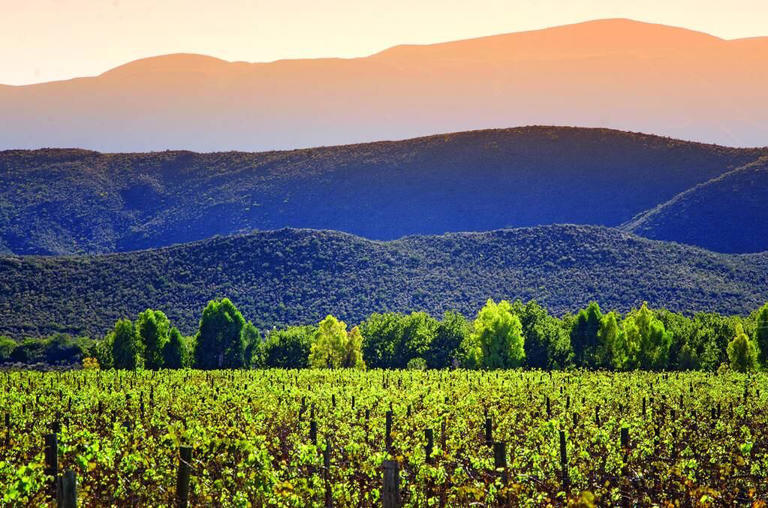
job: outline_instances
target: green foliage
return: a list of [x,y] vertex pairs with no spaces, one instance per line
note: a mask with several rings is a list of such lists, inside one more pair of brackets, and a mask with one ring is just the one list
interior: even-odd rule
[[550,315],[544,307],[533,301],[523,304],[521,300],[517,300],[511,305],[521,324],[525,347],[526,366],[534,368],[563,368],[570,363],[572,354],[569,336],[561,320]]
[[310,350],[308,361],[309,366],[315,368],[365,368],[361,351],[362,341],[362,336],[357,326],[347,333],[347,324],[338,320],[333,316],[329,315],[319,323]]
[[662,322],[654,317],[653,313],[644,302],[641,308],[630,313],[623,322],[621,332],[617,338],[617,343],[614,347],[614,365],[620,369],[631,369],[638,368],[648,370],[654,369],[659,370],[667,367],[670,346],[672,342],[672,334],[666,331]]
[[624,359],[616,361],[616,356],[621,352],[614,349],[620,342],[620,336],[621,332],[618,324],[619,316],[614,312],[610,312],[602,316],[597,336],[598,342],[593,367],[608,368],[613,367],[615,362],[621,366],[626,360]]
[[45,362],[49,364],[76,364],[80,363],[92,346],[92,341],[87,338],[74,338],[67,334],[57,334],[45,341]]
[[46,341],[41,341],[33,339],[24,339],[14,348],[10,355],[10,360],[14,362],[27,363],[33,363],[43,361],[45,356]]
[[698,359],[700,368],[714,372],[720,365],[729,361],[726,350],[729,343],[737,334],[737,327],[745,325],[738,316],[724,316],[713,313],[697,313],[693,319],[693,333],[689,339],[691,350],[695,352]]
[[573,327],[570,332],[571,344],[574,354],[574,358],[576,365],[584,367],[593,367],[597,364],[596,359],[599,342],[598,335],[602,319],[602,314],[599,305],[595,302],[591,302],[586,309],[582,309],[577,315]]
[[744,332],[741,325],[737,325],[736,334],[732,341],[728,344],[727,351],[731,369],[737,372],[748,372],[757,369],[757,349],[754,343]]
[[486,304],[479,312],[473,324],[473,331],[469,339],[474,350],[475,362],[486,369],[512,368],[521,366],[525,358],[524,343],[522,332],[522,326],[510,303],[504,299],[497,304],[490,298]]
[[15,341],[9,337],[0,336],[0,363],[10,360],[12,354],[17,345]]
[[271,330],[263,344],[263,351],[261,355],[263,359],[263,365],[256,365],[261,367],[295,369],[307,367],[308,358],[310,353],[311,345],[317,330],[316,326],[295,326],[280,330]]
[[107,340],[112,346],[112,355],[114,368],[119,369],[127,369],[132,370],[143,367],[142,344],[136,333],[134,325],[129,319],[122,319],[116,322],[114,329]]
[[261,356],[263,352],[262,342],[262,338],[259,331],[250,320],[243,327],[241,332],[242,340],[245,345],[245,365],[248,367],[263,365],[263,359]]
[[757,314],[756,323],[755,341],[759,352],[758,361],[766,368],[768,368],[768,302],[759,309]]
[[468,337],[471,330],[471,325],[464,316],[456,312],[451,311],[447,311],[435,329],[434,334],[424,359],[428,367],[433,368],[443,368],[452,366],[461,359],[461,344]]
[[158,369],[164,366],[163,350],[169,339],[170,327],[170,323],[164,312],[157,310],[148,309],[139,314],[135,322],[135,328],[139,338],[143,345],[144,367],[148,369]]
[[371,368],[388,368],[394,365],[396,360],[396,349],[402,340],[401,315],[390,313],[381,314],[374,313],[360,325],[364,339],[363,346],[363,355],[367,365]]
[[191,364],[190,359],[189,347],[186,341],[180,332],[176,327],[171,327],[169,334],[169,339],[163,347],[162,356],[163,354],[163,363],[166,368],[173,369],[179,369],[187,367]]
[[245,346],[242,335],[242,330],[245,325],[245,320],[240,312],[228,298],[210,301],[203,312],[196,338],[196,345],[194,354],[195,366],[202,369],[239,368],[245,366]]
[[[460,313],[446,312],[440,322],[423,312],[373,314],[359,326],[346,331],[346,325],[332,316],[323,321],[322,326],[295,326],[269,332],[263,341],[257,327],[244,319],[229,301],[222,299],[205,308],[209,314],[200,322],[216,341],[213,348],[232,343],[235,353],[223,352],[223,358],[241,358],[238,351],[243,351],[241,366],[260,368],[302,368],[309,365],[339,367],[376,365],[381,368],[406,368],[413,358],[423,359],[428,367],[437,369],[460,366],[471,369],[522,365],[530,368],[559,369],[571,367],[574,360],[569,338],[589,321],[589,309],[557,318],[535,301],[501,302],[482,309],[474,323],[469,323]],[[742,334],[756,337],[751,342],[756,352],[764,307],[747,317],[697,314],[692,318],[663,309],[653,310],[644,304],[623,317],[614,311],[602,313],[588,367],[624,370],[714,370],[729,362],[727,347],[734,337]],[[131,321],[120,320],[104,340],[94,341],[84,337],[74,338],[67,334],[55,334],[45,339],[26,339],[18,343],[0,336],[0,361],[76,365],[87,355],[96,358],[102,369],[146,367],[146,346],[151,341],[141,340],[138,323],[144,322],[144,337],[157,337],[155,331],[171,325],[162,313],[147,311],[140,314],[131,336]],[[162,351],[162,365],[168,368],[191,367],[195,354],[206,357],[206,342],[184,337],[178,329],[171,328]],[[513,315],[519,323],[519,329],[506,317]],[[501,339],[508,340],[511,351],[506,351]],[[522,356],[518,355],[518,343],[522,344]],[[230,343],[223,339],[229,333]]]
[[113,347],[112,341],[114,337],[114,334],[109,333],[105,339],[95,342],[88,354],[96,359],[101,369],[105,370],[114,368]]
[[413,358],[409,360],[407,366],[407,370],[426,370],[428,366],[426,360],[416,357],[418,358]]

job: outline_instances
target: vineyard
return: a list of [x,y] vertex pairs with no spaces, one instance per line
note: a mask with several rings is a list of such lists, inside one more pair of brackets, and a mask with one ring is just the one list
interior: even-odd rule
[[55,475],[77,480],[77,503],[82,506],[174,505],[178,504],[228,506],[408,506],[593,505],[765,505],[768,495],[768,378],[765,374],[555,372],[511,370],[485,372],[353,370],[105,371],[84,370],[46,373],[23,371],[0,374],[0,406],[5,413],[0,445],[0,500],[4,506],[39,506],[56,502]]

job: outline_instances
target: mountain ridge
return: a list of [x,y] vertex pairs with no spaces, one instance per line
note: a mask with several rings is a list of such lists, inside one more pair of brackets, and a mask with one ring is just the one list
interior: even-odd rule
[[259,328],[315,322],[330,313],[353,324],[374,312],[424,310],[436,315],[451,309],[472,316],[488,298],[535,299],[557,314],[577,310],[596,299],[606,308],[626,311],[643,303],[686,312],[709,311],[746,314],[768,300],[768,253],[737,255],[719,254],[684,245],[645,239],[619,230],[595,226],[553,225],[475,233],[455,233],[437,236],[418,236],[389,241],[369,240],[339,232],[290,229],[208,239],[199,242],[144,251],[87,256],[0,256],[0,311],[5,318],[0,324],[0,333],[17,337],[46,335],[58,331],[100,337],[119,318],[133,316],[149,307],[161,309],[187,334],[194,330],[202,307],[212,298],[230,297]]
[[696,245],[721,252],[749,252],[766,248],[766,243],[760,239],[768,237],[768,214],[764,205],[768,200],[768,157],[764,156],[752,162],[696,185],[621,225],[619,229],[646,237],[659,240],[672,240]]
[[605,20],[558,27],[427,45],[400,45],[366,57],[280,60],[264,63],[227,62],[213,57],[184,54],[176,58],[142,59],[106,71],[99,76],[15,87],[0,87],[0,111],[8,120],[0,130],[0,148],[35,148],[43,146],[76,146],[110,152],[186,148],[198,151],[241,150],[266,150],[414,137],[434,132],[535,124],[601,126],[739,146],[763,146],[768,138],[768,100],[768,37],[727,40],[685,29],[625,20]]
[[575,223],[617,226],[685,190],[768,153],[768,149],[740,149],[686,142],[657,136],[600,129],[531,127],[451,133],[407,140],[258,153],[236,152],[197,153],[188,151],[108,154],[79,150],[0,151],[0,249],[20,254],[91,253],[142,249],[246,231],[298,227],[340,230],[374,239],[392,239],[411,234],[438,234],[450,231],[476,231],[554,223]]

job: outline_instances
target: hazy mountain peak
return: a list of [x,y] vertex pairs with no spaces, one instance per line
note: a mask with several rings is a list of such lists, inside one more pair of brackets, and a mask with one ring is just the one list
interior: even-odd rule
[[74,146],[111,152],[180,149],[202,151],[283,149],[414,137],[443,132],[537,124],[616,128],[728,145],[763,146],[768,138],[768,37],[728,41],[690,30],[623,19],[608,19],[525,32],[421,46],[398,46],[366,58],[294,60],[252,64],[190,54],[165,55],[131,62],[93,78],[18,87],[0,87],[0,149]]
[[207,55],[187,53],[175,53],[144,58],[132,61],[109,70],[99,76],[104,77],[126,77],[139,74],[165,72],[214,72],[228,66],[231,62]]

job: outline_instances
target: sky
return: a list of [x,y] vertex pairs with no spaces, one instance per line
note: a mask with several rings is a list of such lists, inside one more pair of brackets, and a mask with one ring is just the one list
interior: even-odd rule
[[768,0],[553,0],[274,0],[0,0],[0,83],[16,85],[94,75],[132,60],[155,55],[181,52],[206,54],[227,60],[259,62],[288,58],[343,57],[365,56],[398,44],[423,44],[535,29],[596,19],[621,17],[694,29],[728,39],[768,35]]

